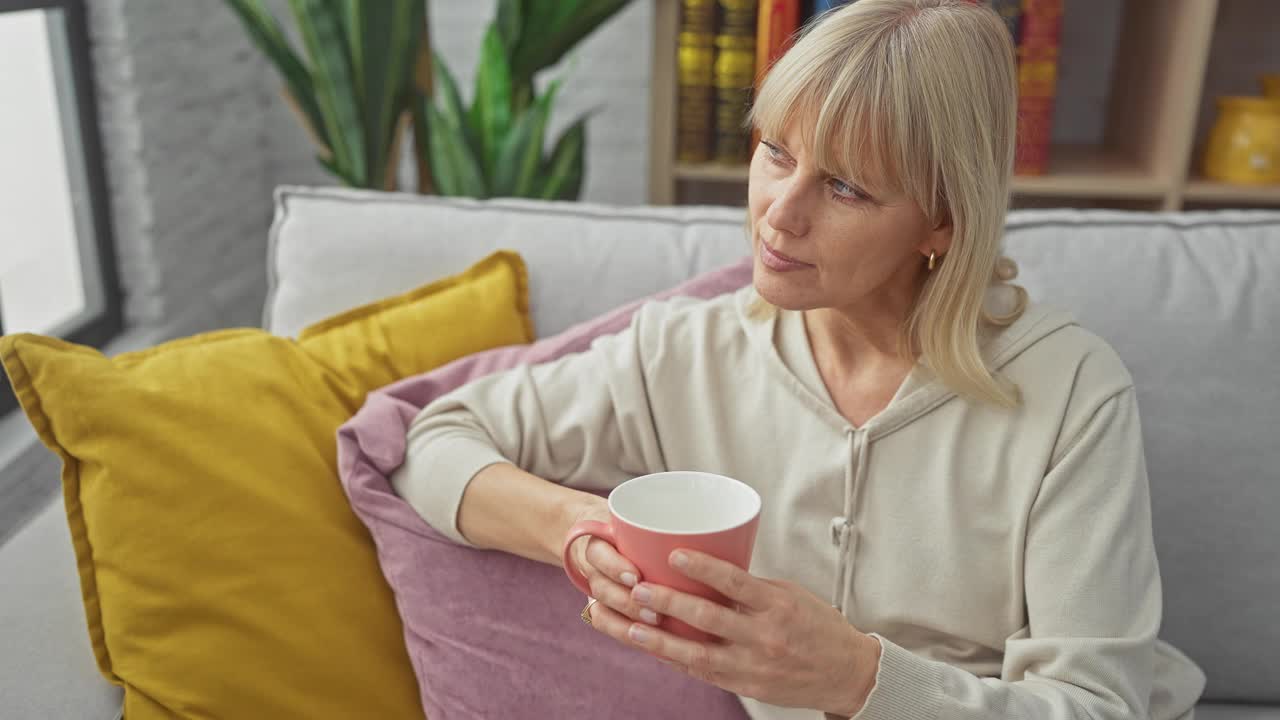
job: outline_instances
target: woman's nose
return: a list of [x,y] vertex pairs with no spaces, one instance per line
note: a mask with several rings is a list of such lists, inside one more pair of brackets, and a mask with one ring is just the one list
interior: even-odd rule
[[808,230],[810,209],[802,184],[789,179],[779,183],[779,191],[770,204],[765,214],[765,220],[774,230],[796,236],[803,236]]

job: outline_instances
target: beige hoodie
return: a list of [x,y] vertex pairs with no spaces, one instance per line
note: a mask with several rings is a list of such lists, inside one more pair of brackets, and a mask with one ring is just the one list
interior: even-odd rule
[[[836,411],[814,362],[801,315],[791,311],[761,318],[746,311],[755,292],[751,287],[710,301],[680,299],[644,305],[627,331],[597,340],[589,351],[540,366],[522,367],[471,383],[425,407],[409,429],[407,459],[392,484],[433,527],[464,544],[455,520],[468,480],[490,463],[511,462],[535,475],[573,487],[608,489],[634,476],[665,470],[699,470],[729,475],[752,485],[764,499],[752,573],[790,580],[831,601],[858,629],[878,636],[883,648],[875,689],[856,718],[886,720],[996,718],[1107,720],[1186,718],[1205,685],[1201,670],[1158,637],[1162,604],[1139,419],[1131,377],[1112,349],[1063,313],[1034,306],[984,344],[987,362],[1022,389],[1022,406],[1008,411],[957,397],[918,363],[884,411],[855,428]],[[780,708],[742,698],[754,719],[821,718],[815,711]]]

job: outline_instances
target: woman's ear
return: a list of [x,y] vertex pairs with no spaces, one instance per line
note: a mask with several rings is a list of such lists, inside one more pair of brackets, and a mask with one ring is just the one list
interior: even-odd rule
[[946,214],[940,222],[929,231],[927,239],[920,247],[921,252],[926,258],[931,253],[936,253],[939,258],[949,252],[952,242],[953,228],[949,214]]
[[934,229],[931,233],[931,247],[941,255],[949,252],[952,242],[953,231],[952,224],[948,223]]

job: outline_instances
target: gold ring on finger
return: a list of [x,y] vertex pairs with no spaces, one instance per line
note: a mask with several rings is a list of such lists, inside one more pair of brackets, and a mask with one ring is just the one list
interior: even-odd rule
[[583,622],[589,626],[592,626],[592,620],[590,612],[591,608],[598,601],[594,598],[591,598],[582,611],[580,616]]

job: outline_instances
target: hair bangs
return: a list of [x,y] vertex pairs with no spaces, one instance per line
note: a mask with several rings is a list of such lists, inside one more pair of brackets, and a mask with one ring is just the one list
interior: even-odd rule
[[[807,151],[813,153],[815,166],[828,175],[853,183],[871,192],[907,193],[931,214],[936,208],[931,152],[910,139],[918,133],[911,120],[914,116],[909,99],[903,97],[903,65],[889,61],[894,34],[884,27],[866,26],[856,33],[837,34],[838,23],[820,24],[818,17],[795,44],[768,72],[748,113],[746,124],[767,137],[781,137],[793,122]],[[834,42],[840,52],[831,52]]]
[[815,164],[824,173],[856,184],[873,194],[888,192],[897,193],[905,190],[902,144],[893,129],[900,126],[886,100],[884,86],[879,78],[867,77],[872,72],[863,72],[864,77],[840,77],[823,102],[815,122],[816,145],[811,145]]
[[799,121],[802,141],[807,147],[813,147],[813,123],[805,120],[811,120],[812,108],[819,107],[827,94],[836,70],[831,61],[820,58],[801,58],[802,45],[797,44],[771,67],[748,111],[744,124],[749,129],[755,129],[765,136],[777,138],[794,122]]

